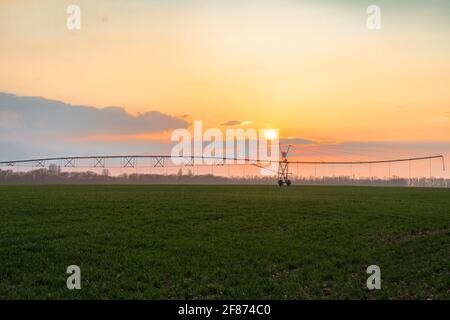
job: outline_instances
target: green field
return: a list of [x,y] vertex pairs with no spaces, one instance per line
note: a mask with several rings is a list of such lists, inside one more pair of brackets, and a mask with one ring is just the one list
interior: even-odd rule
[[[129,299],[335,299],[408,299],[413,298],[450,299],[450,189],[333,187],[219,186],[128,186],[0,186],[0,298]],[[366,288],[366,267],[373,264],[381,267],[382,290],[370,291]],[[66,267],[73,264],[81,266],[82,289],[71,291],[66,288]]]

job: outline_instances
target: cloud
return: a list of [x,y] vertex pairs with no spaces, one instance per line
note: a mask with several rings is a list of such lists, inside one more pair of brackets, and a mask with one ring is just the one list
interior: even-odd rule
[[[158,137],[164,135],[164,131],[180,128],[186,128],[190,125],[187,120],[164,114],[158,111],[152,111],[136,115],[129,114],[121,107],[96,108],[88,106],[78,106],[37,97],[23,97],[10,94],[0,93],[0,160],[8,160],[22,158],[56,156],[66,155],[71,156],[79,155],[127,153],[136,154],[163,153],[170,153],[170,145],[160,143],[146,137]],[[89,139],[85,137],[113,137],[113,139]],[[123,136],[127,139],[116,139]]]
[[253,123],[252,121],[242,121],[234,120],[230,120],[220,124],[220,126],[225,126],[229,127],[236,126],[242,126],[249,125]]
[[[9,129],[24,130],[31,133],[42,134],[79,135],[88,134],[135,134],[153,132],[161,132],[178,128],[185,128],[189,126],[189,122],[184,119],[164,114],[158,111],[152,111],[134,115],[130,114],[120,107],[115,107],[97,108],[89,106],[79,106],[42,98],[38,97],[23,97],[10,94],[0,93],[0,127],[6,127],[5,121],[7,121]],[[8,121],[5,119],[14,119],[14,122]]]
[[13,127],[17,124],[19,116],[16,113],[7,111],[1,111],[0,109],[0,129],[3,128]]
[[300,145],[315,144],[315,142],[311,140],[302,138],[288,137],[289,138],[284,138],[280,139],[280,142],[284,144],[296,144]]

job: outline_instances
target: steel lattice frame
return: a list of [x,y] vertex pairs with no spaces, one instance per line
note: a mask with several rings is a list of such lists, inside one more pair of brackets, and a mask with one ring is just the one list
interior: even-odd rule
[[67,157],[60,157],[4,161],[0,161],[0,166],[12,167],[22,165],[41,168],[53,162],[57,162],[62,163],[64,167],[77,168],[79,160],[90,160],[92,168],[107,168],[107,161],[116,159],[121,161],[121,167],[126,168],[138,168],[138,159],[150,159],[153,167],[167,167],[170,159],[177,159],[181,161],[181,166],[197,166],[195,160],[209,160],[211,166],[238,165],[251,165],[267,169],[262,165],[278,164],[278,170],[273,172],[278,175],[278,184],[283,184],[290,185],[289,174],[289,166],[293,164],[333,165],[350,165],[353,171],[353,165],[378,164],[386,163],[390,164],[398,162],[408,162],[424,160],[441,159],[444,172],[445,170],[445,163],[443,155],[385,160],[361,161],[290,161],[284,156],[279,160],[264,160],[244,158],[221,157],[185,156],[151,155],[111,155],[107,156],[89,156]]

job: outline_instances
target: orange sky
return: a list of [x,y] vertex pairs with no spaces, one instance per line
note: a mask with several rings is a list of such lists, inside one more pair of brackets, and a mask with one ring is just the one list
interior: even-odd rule
[[369,31],[366,27],[366,5],[357,2],[344,6],[336,6],[333,1],[190,1],[165,3],[160,1],[75,1],[82,9],[82,29],[75,31],[66,30],[66,7],[73,1],[29,0],[27,1],[0,1],[0,91],[24,95],[35,95],[77,104],[103,106],[121,106],[132,113],[154,110],[176,116],[188,114],[190,120],[202,120],[210,127],[231,120],[250,120],[256,127],[278,127],[284,136],[300,137],[323,142],[367,141],[450,141],[450,97],[448,90],[450,79],[450,58],[449,29],[438,7],[421,17],[421,7],[403,9],[381,0],[383,26],[381,31]]

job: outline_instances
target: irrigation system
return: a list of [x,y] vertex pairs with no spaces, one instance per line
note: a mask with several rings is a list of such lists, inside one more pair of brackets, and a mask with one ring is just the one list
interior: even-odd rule
[[[66,168],[112,168],[111,162],[116,162],[120,168],[137,168],[150,167],[161,168],[187,166],[185,167],[204,166],[203,162],[207,162],[207,165],[215,166],[234,165],[252,165],[272,172],[277,178],[278,185],[282,185],[291,186],[291,177],[290,167],[293,165],[312,165],[316,166],[329,165],[348,165],[352,166],[365,165],[380,164],[384,163],[389,164],[401,162],[408,162],[411,176],[411,163],[426,160],[430,160],[430,173],[431,171],[431,160],[436,159],[442,160],[442,170],[445,171],[445,163],[443,155],[438,155],[419,157],[382,160],[364,161],[292,161],[288,159],[288,154],[291,146],[284,150],[280,149],[280,159],[276,160],[264,160],[245,158],[215,157],[193,156],[145,155],[119,155],[85,156],[57,157],[4,161],[0,161],[0,167],[15,167],[44,168],[53,164]],[[173,165],[174,161],[178,164]]]

